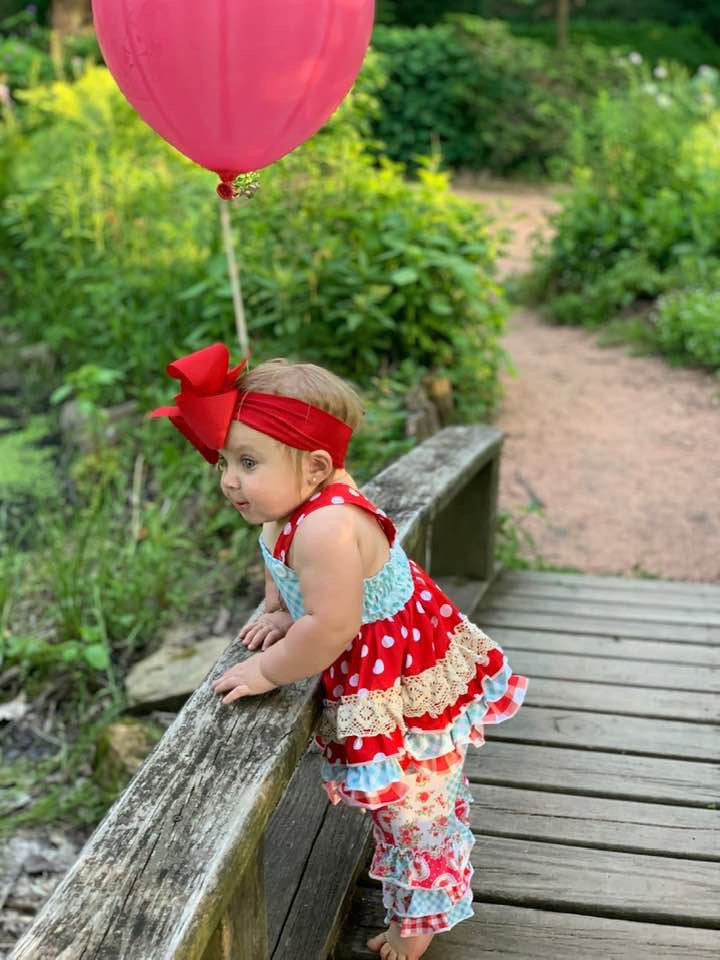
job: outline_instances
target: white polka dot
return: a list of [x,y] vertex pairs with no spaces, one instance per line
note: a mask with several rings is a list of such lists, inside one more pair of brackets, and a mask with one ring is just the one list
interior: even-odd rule
[[337,496],[333,496],[331,499],[331,503],[334,504],[341,504],[345,503],[345,499],[343,497]]
[[439,622],[437,617],[433,616],[431,619],[431,622],[433,627],[437,627]]
[[329,672],[330,678],[334,678],[335,674],[335,671],[333,666],[331,666]]
[[286,557],[286,552],[285,550],[281,550],[280,555],[280,560],[284,562]]
[[352,650],[353,642],[352,640],[346,647],[345,650],[346,652],[350,652]]
[[369,649],[367,645],[365,644],[364,643],[361,649],[361,657],[364,657],[368,655]]
[[285,534],[289,534],[291,532],[292,528],[292,524],[288,521],[283,529],[283,533]]
[[415,641],[419,641],[421,635],[419,630],[417,628],[413,628],[413,640]]
[[363,746],[363,742],[362,738],[356,737],[353,743],[353,748],[357,750],[361,750]]
[[381,752],[376,753],[373,758],[374,761],[381,761],[386,759],[386,757],[385,753],[381,751]]
[[373,672],[377,675],[383,673],[385,668],[384,663],[379,657],[375,662],[373,666]]
[[341,664],[340,668],[342,673],[346,675],[349,671],[349,667],[347,661],[343,661]]
[[384,635],[381,642],[383,646],[388,649],[394,645],[395,641],[393,637],[388,635]]
[[354,687],[358,687],[357,686],[359,682],[359,674],[356,673],[351,676],[349,680],[349,685]]
[[398,688],[401,686],[401,682],[402,682],[400,677],[397,677],[394,682],[393,685],[394,688]]
[[379,509],[377,511],[378,515],[382,516],[383,517],[387,517],[387,515],[383,510]]
[[321,496],[321,492],[318,492],[309,497],[309,501],[313,501],[317,499]]
[[360,698],[361,697],[366,697],[369,692],[367,688],[361,688],[358,692],[357,696]]
[[409,668],[412,665],[413,659],[411,654],[407,654],[405,661],[405,668]]
[[422,614],[426,613],[422,605],[419,601],[416,601],[416,608],[418,613]]
[[342,685],[338,684],[334,689],[333,691],[333,695],[337,698],[339,698],[343,695],[344,689]]
[[403,638],[407,638],[408,634],[408,630],[405,626],[401,626],[401,633]]
[[432,595],[429,591],[425,590],[420,595],[422,599],[426,601],[430,601],[432,599]]
[[349,492],[351,495],[356,497],[360,496],[359,492],[352,488],[349,488]]
[[452,607],[448,604],[443,604],[440,608],[440,614],[444,617],[448,617],[452,615]]
[[296,524],[296,526],[298,526],[302,523],[305,518],[305,514],[301,514],[297,519]]

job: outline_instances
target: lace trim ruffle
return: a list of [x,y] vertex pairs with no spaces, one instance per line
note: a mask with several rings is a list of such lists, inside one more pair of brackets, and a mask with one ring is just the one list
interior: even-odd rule
[[446,655],[432,667],[415,676],[402,676],[400,686],[342,697],[338,702],[326,702],[317,732],[324,740],[339,741],[351,736],[364,737],[388,734],[399,728],[404,733],[407,728],[403,717],[438,716],[466,692],[468,683],[476,674],[478,662],[489,662],[486,654],[498,645],[479,628],[464,617],[453,632]]

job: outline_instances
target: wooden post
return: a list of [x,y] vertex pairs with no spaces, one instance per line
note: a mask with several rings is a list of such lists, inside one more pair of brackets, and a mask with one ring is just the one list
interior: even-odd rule
[[493,577],[499,476],[500,448],[479,473],[475,474],[444,510],[440,511],[433,520],[430,544],[430,571],[433,576],[457,575],[480,581],[489,582]]
[[257,847],[254,859],[235,888],[224,914],[203,955],[202,960],[269,960],[269,951],[264,871],[264,845],[262,839]]

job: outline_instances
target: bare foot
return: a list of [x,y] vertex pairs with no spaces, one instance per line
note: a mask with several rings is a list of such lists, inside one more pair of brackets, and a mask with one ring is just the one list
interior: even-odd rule
[[369,949],[374,952],[380,954],[381,960],[418,960],[426,951],[433,938],[433,934],[429,934],[406,937],[400,937],[398,924],[391,923],[387,931],[381,933],[367,942]]

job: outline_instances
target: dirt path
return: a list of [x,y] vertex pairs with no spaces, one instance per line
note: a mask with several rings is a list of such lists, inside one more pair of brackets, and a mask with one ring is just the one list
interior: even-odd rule
[[[507,432],[502,463],[500,506],[517,514],[533,502],[542,506],[542,513],[524,517],[523,526],[533,535],[539,553],[548,561],[590,572],[633,576],[646,573],[677,580],[720,581],[720,380],[696,370],[673,368],[657,357],[632,357],[625,347],[598,348],[595,334],[580,328],[558,327],[544,323],[534,311],[517,310],[510,321],[504,343],[517,368],[519,377],[503,376],[505,397],[495,422]],[[540,189],[491,185],[479,189],[459,186],[458,193],[484,202],[500,223],[517,231],[502,266],[505,272],[521,272],[529,266],[529,238],[537,228],[548,229],[544,218],[554,205],[549,192]]]

